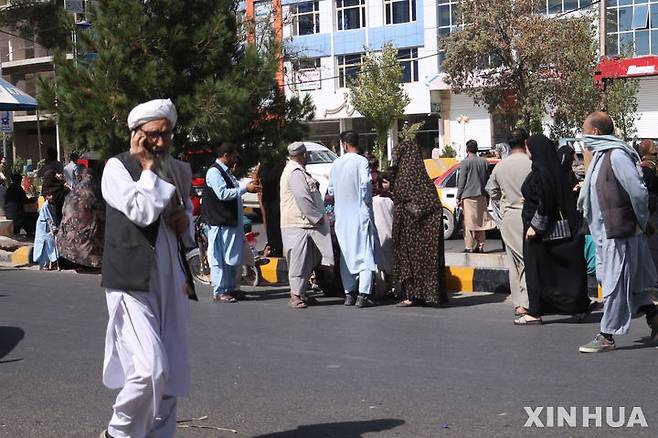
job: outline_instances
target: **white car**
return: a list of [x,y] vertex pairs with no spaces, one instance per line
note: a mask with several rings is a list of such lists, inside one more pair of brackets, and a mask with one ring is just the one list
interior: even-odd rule
[[[323,199],[326,193],[329,181],[330,173],[333,162],[337,159],[337,155],[333,151],[318,143],[304,141],[309,157],[306,167],[307,172],[317,180],[319,184],[319,189]],[[253,209],[259,209],[258,195],[253,193],[245,193],[243,196],[243,207]],[[247,177],[240,180],[241,183],[248,183],[252,179]]]

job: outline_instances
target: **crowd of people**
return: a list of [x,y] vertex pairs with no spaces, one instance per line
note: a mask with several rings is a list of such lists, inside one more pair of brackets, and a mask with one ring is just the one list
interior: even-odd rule
[[[189,300],[198,300],[184,253],[195,244],[190,195],[192,175],[190,165],[170,156],[177,113],[170,99],[157,99],[136,106],[129,114],[130,149],[108,160],[103,171],[77,167],[74,154],[66,167],[51,157],[41,169],[43,202],[31,229],[24,208],[28,201],[18,175],[12,175],[6,198],[17,231],[35,232],[34,257],[44,268],[63,258],[82,266],[101,267],[109,317],[106,335],[103,381],[108,388],[120,389],[104,437],[174,436],[177,398],[190,392],[190,373],[187,328]],[[572,170],[575,152],[570,146],[558,149],[551,139],[515,128],[509,135],[507,154],[490,173],[488,162],[477,156],[477,143],[467,143],[468,157],[462,163],[457,197],[464,216],[466,252],[484,252],[484,232],[494,226],[487,209],[490,200],[498,206],[498,223],[507,254],[515,326],[541,325],[546,314],[568,314],[584,319],[592,309],[587,288],[588,269],[594,271],[603,291],[604,301],[600,330],[591,341],[578,349],[584,353],[615,350],[614,336],[628,333],[632,318],[643,314],[651,331],[646,341],[658,342],[658,309],[645,291],[658,284],[650,239],[655,239],[658,192],[658,160],[655,143],[643,141],[639,152],[614,135],[614,125],[608,114],[595,112],[585,120],[582,132],[588,171],[580,183]],[[406,141],[395,147],[392,168],[374,172],[354,130],[340,133],[341,156],[333,163],[327,195],[321,195],[318,182],[305,169],[309,154],[303,141],[291,143],[279,181],[279,221],[290,286],[289,307],[302,310],[315,302],[307,292],[314,272],[337,269],[345,305],[364,308],[376,305],[376,295],[394,294],[401,308],[425,304],[443,306],[450,303],[446,284],[442,205],[435,187],[427,174],[419,145]],[[234,303],[240,300],[236,278],[244,253],[242,194],[264,190],[258,178],[242,184],[234,175],[239,149],[226,142],[217,148],[217,159],[207,171],[201,211],[210,228],[208,254],[215,302]]]
[[[604,311],[600,331],[592,341],[580,347],[582,353],[609,351],[615,348],[614,335],[627,334],[632,317],[643,314],[651,330],[647,341],[658,342],[658,310],[646,291],[657,286],[656,267],[649,242],[655,235],[658,159],[653,141],[644,141],[638,151],[613,135],[615,126],[607,113],[592,113],[583,124],[583,140],[589,165],[585,180],[580,183],[574,172],[575,149],[568,145],[559,148],[545,135],[530,135],[522,128],[511,131],[505,156],[490,173],[488,160],[478,156],[477,142],[467,142],[468,157],[460,164],[457,200],[463,212],[465,253],[484,253],[485,231],[497,226],[487,210],[491,200],[498,208],[498,224],[507,255],[515,326],[542,325],[544,315],[565,314],[584,321],[596,305],[588,295],[588,274],[595,274],[604,292]],[[396,148],[393,167],[373,176],[372,167],[358,146],[358,134],[349,130],[339,136],[343,154],[333,163],[328,194],[331,216],[322,209],[327,203],[317,192],[317,182],[305,171],[306,153],[303,142],[289,145],[290,160],[281,178],[282,227],[291,288],[290,307],[304,309],[310,303],[305,294],[312,271],[322,265],[338,264],[347,306],[368,307],[374,305],[373,291],[395,294],[401,307],[423,304],[447,305],[441,202],[425,170],[418,145],[406,141]],[[332,261],[331,228],[335,231],[340,257]]]
[[[5,217],[12,221],[14,235],[25,234],[27,238],[34,238],[34,247],[31,259],[45,271],[60,268],[60,262],[68,267],[94,270],[100,268],[102,260],[105,220],[105,204],[102,199],[100,189],[100,179],[103,167],[100,163],[91,161],[87,167],[77,163],[79,155],[74,152],[69,155],[69,162],[65,167],[57,158],[57,151],[53,148],[47,148],[45,163],[35,172],[40,181],[41,202],[37,197],[29,197],[24,187],[24,177],[18,173],[11,174],[3,167],[1,175],[10,174],[10,182],[4,194],[4,207]],[[7,182],[0,180],[0,185]]]

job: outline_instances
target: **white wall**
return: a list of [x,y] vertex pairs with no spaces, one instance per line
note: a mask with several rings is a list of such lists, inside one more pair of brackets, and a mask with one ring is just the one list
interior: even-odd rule
[[[464,94],[455,94],[451,93],[450,112],[445,115],[450,121],[450,141],[452,146],[459,151],[458,147],[465,148],[465,142],[471,139],[477,140],[480,149],[491,148],[492,129],[490,116],[486,108],[477,106],[473,102],[472,98]],[[464,125],[457,122],[456,120],[460,115],[464,115],[470,118],[469,122]]]
[[638,100],[638,112],[641,118],[636,122],[637,134],[638,138],[658,138],[658,78],[647,78],[640,80],[640,88],[637,96]]

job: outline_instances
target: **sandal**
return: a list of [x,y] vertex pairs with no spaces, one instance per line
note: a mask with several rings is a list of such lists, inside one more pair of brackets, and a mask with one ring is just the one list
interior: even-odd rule
[[530,319],[526,318],[530,315],[525,314],[527,315],[522,316],[519,318],[514,320],[514,325],[530,326],[531,325],[540,325],[543,323],[541,318],[537,319]]
[[[516,317],[520,317],[524,316],[528,314],[528,312],[526,308],[522,306],[517,306],[515,309],[515,315]],[[522,311],[519,309],[523,309]]]
[[308,308],[306,304],[299,296],[293,295],[290,299],[288,303],[288,306],[293,309],[303,309]]
[[217,302],[228,303],[237,303],[238,301],[236,298],[230,295],[226,294],[221,294],[221,295],[213,297],[213,301]]
[[421,306],[422,304],[417,300],[404,300],[397,303],[396,307],[412,307]]

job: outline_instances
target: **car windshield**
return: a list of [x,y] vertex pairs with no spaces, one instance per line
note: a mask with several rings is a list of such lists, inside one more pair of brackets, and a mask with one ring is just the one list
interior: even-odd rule
[[310,150],[309,153],[309,159],[307,164],[312,164],[333,163],[337,159],[337,155],[329,150]]

